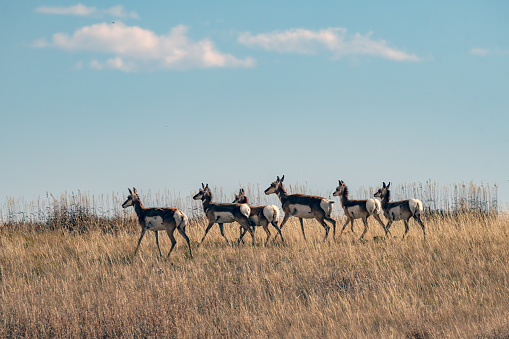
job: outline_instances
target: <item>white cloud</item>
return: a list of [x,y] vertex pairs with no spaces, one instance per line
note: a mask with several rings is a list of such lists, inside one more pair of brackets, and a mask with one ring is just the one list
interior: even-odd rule
[[98,16],[109,15],[114,17],[123,18],[138,18],[138,14],[136,12],[132,12],[128,13],[122,5],[115,6],[108,9],[98,9],[95,7],[87,7],[80,3],[76,5],[65,7],[57,7],[41,6],[35,9],[35,11],[44,14],[63,15],[86,16],[91,16],[93,15]]
[[472,55],[481,56],[487,56],[490,52],[489,50],[481,48],[472,48],[470,51],[470,52]]
[[41,39],[34,41],[33,46],[42,48],[47,47],[53,47],[68,51],[85,51],[104,54],[113,56],[102,62],[96,59],[89,65],[93,69],[116,69],[124,71],[142,71],[160,69],[182,69],[220,67],[253,67],[255,62],[252,58],[239,59],[230,54],[219,52],[211,41],[206,39],[195,42],[190,40],[187,36],[187,27],[182,25],[174,27],[167,35],[158,35],[151,31],[135,26],[127,26],[120,22],[114,24],[102,23],[83,27],[70,35],[62,33],[56,33],[49,42]]
[[421,60],[418,56],[411,54],[389,47],[386,41],[376,41],[371,38],[372,33],[364,35],[357,33],[354,35],[348,35],[346,29],[335,27],[315,31],[304,29],[294,29],[281,32],[272,32],[263,34],[253,35],[250,33],[243,33],[239,35],[238,40],[241,43],[249,47],[259,47],[266,50],[284,53],[316,54],[324,51],[329,51],[336,58],[341,58],[348,55],[365,55],[382,57],[388,59],[398,61],[417,61]]

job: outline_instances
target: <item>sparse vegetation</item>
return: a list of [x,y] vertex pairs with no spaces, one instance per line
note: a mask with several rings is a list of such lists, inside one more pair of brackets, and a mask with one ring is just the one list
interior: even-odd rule
[[[188,234],[192,241],[194,259],[188,258],[186,242],[177,234],[178,243],[172,258],[158,257],[154,240],[145,238],[137,257],[133,254],[140,231],[133,214],[115,210],[106,216],[83,215],[83,227],[68,228],[70,204],[60,203],[68,219],[32,221],[6,220],[0,229],[0,337],[167,337],[190,338],[217,337],[305,337],[486,338],[508,338],[509,331],[509,217],[468,208],[452,213],[428,213],[423,220],[429,231],[425,242],[418,225],[412,220],[407,238],[402,242],[403,223],[395,223],[390,231],[399,238],[386,239],[381,228],[372,220],[364,241],[359,241],[350,231],[334,241],[322,242],[324,229],[314,221],[306,221],[307,243],[303,239],[297,219],[292,218],[283,229],[286,244],[272,240],[264,247],[265,234],[258,228],[256,245],[227,246],[215,226],[204,244],[194,251],[207,223],[206,219],[194,216],[188,227]],[[227,237],[232,240],[239,237],[239,226],[234,224],[225,227]],[[164,253],[170,246],[169,240],[161,236],[161,247]],[[359,223],[354,226],[358,234],[364,227]]]

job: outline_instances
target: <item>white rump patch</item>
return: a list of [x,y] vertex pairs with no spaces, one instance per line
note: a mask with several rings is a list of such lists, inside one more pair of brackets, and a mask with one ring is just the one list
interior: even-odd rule
[[366,208],[369,214],[369,215],[380,214],[381,210],[381,204],[379,200],[373,199],[367,199],[366,204]]
[[409,199],[409,208],[413,215],[420,215],[423,210],[423,206],[421,201],[417,199]]
[[383,213],[382,212],[382,210],[381,201],[378,199],[372,199],[375,201],[376,209],[374,213],[379,214]]
[[214,212],[215,222],[220,223],[230,223],[235,221],[235,219],[232,213],[230,212]]
[[181,214],[181,213],[178,212],[180,211],[176,211],[173,216],[177,227],[179,226],[183,218]]
[[186,215],[181,211],[180,210],[175,212],[174,217],[176,225],[176,227],[178,227],[184,230],[188,223],[188,219]]
[[251,216],[250,215],[250,208],[247,204],[243,204],[240,206],[240,210],[243,215],[247,217]]
[[145,221],[145,225],[149,230],[154,231],[164,230],[165,229],[163,225],[163,218],[160,216],[155,216],[151,217],[146,217],[144,221]]
[[270,223],[274,221],[279,222],[280,212],[278,207],[274,205],[268,205],[263,209],[263,213],[265,217],[269,222]]
[[320,202],[320,206],[325,213],[326,216],[329,217],[332,211],[334,201],[329,200],[325,199],[322,199]]
[[291,215],[296,217],[303,218],[313,218],[313,215],[310,213],[312,212],[310,206],[306,205],[296,204],[291,204],[289,205],[290,213]]

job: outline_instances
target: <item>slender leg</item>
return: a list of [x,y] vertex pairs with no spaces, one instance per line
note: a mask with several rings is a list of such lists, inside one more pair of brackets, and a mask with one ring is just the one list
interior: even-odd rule
[[360,238],[359,239],[359,240],[363,239],[364,235],[367,233],[369,225],[368,227],[368,225],[367,218],[363,218],[362,221],[363,219],[364,226],[364,230]]
[[239,245],[241,241],[243,243],[245,242],[242,239],[244,236],[246,232],[246,230],[241,226],[240,225],[239,230],[240,234],[238,242]]
[[389,219],[387,224],[386,227],[386,232],[390,234],[390,230],[389,230],[392,224],[392,220]]
[[332,223],[333,227],[333,239],[335,239],[336,227],[336,221],[333,219],[327,216],[325,216],[325,220],[326,220]]
[[425,226],[422,222],[419,215],[415,215],[413,216],[415,220],[419,223],[423,231],[424,237],[425,240],[426,238]]
[[[283,243],[284,241],[284,239],[283,239],[281,231],[277,224],[277,220],[275,223],[273,220],[272,224],[277,231],[280,236],[282,240]],[[276,236],[275,239],[277,236],[276,234]]]
[[[243,238],[247,231],[241,224],[240,229],[240,237],[238,241],[238,244],[240,244],[240,242],[244,243]],[[254,224],[252,227],[253,228],[253,232],[257,231],[256,230],[256,228]]]
[[177,228],[178,231],[181,235],[186,241],[188,245],[190,254],[190,257],[192,257],[192,253],[190,243],[190,241],[184,230],[179,227],[177,227]]
[[379,222],[383,229],[385,233],[385,234],[387,238],[389,233],[390,234],[386,228],[386,226],[385,226],[380,218],[379,214],[373,214],[374,218]]
[[328,226],[324,219],[324,216],[314,215],[315,219],[324,227],[326,233],[325,234],[323,241],[325,241],[327,239],[330,228],[330,226]]
[[345,229],[350,221],[351,220],[347,217],[346,223],[344,225],[341,231],[340,236],[340,238],[342,234]]
[[285,215],[281,224],[280,228],[282,231],[282,229],[287,221],[290,217],[290,214],[286,214],[285,212]]
[[198,248],[204,240],[207,234],[212,226],[215,222],[213,221],[209,221],[209,223],[205,231],[205,233],[203,237],[198,245]]
[[255,243],[254,240],[255,240],[253,228],[249,225],[249,221],[246,217],[246,219],[243,219],[237,220],[245,230],[246,230],[251,234],[252,238],[252,244],[254,247]]
[[246,232],[246,231],[241,225],[239,228],[240,235],[237,243],[240,244],[240,242],[244,243],[243,238]]
[[228,245],[229,243],[229,242],[224,233],[224,230],[223,223],[219,223],[218,225],[219,225],[221,235],[223,236],[227,243]]
[[356,233],[354,231],[354,227],[353,229],[354,225],[354,220],[356,219],[352,218],[350,219],[351,223],[351,228],[352,234],[353,232],[356,236]]
[[404,220],[405,228],[405,232],[402,238],[403,239],[404,239],[409,230],[408,220]]
[[176,241],[173,234],[174,233],[174,229],[173,229],[170,231],[168,227],[166,230],[172,244],[169,252],[168,253],[168,257],[169,257],[176,244]]
[[269,221],[265,220],[262,222],[262,226],[265,231],[267,236],[266,241],[264,245],[266,246],[268,242],[271,235],[270,230],[268,228],[268,222]]
[[290,214],[285,213],[285,215],[282,222],[280,228],[279,226],[280,230],[279,234],[280,234],[282,239],[283,239],[282,236],[281,232],[284,225],[290,217]]
[[302,232],[304,239],[305,240],[307,241],[304,230],[303,218],[299,218],[300,223]]
[[145,233],[147,229],[145,227],[144,229],[143,227],[142,232],[139,239],[136,249],[134,253],[135,256],[138,250],[143,237],[144,237]]
[[162,255],[159,244],[159,232],[157,231],[155,231],[156,242],[159,252],[159,253],[162,258]]

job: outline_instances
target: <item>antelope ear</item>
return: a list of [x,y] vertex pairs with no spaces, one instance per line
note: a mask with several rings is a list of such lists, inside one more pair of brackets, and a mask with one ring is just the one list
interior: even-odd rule
[[284,174],[281,178],[281,182],[285,181],[284,180]]
[[388,183],[387,187],[388,189],[391,183],[389,181],[389,185]]
[[383,188],[386,188],[386,185],[384,181],[383,184]]
[[241,192],[241,194],[244,195],[245,193],[244,189],[242,187]]
[[202,188],[205,188],[205,186],[202,182]]
[[134,194],[137,194],[137,192],[136,188],[133,187],[133,190]]
[[278,175],[277,177],[277,181],[280,181],[280,179]]
[[205,187],[206,188],[208,189],[208,182]]
[[133,193],[129,187],[128,189],[130,194],[134,194]]

